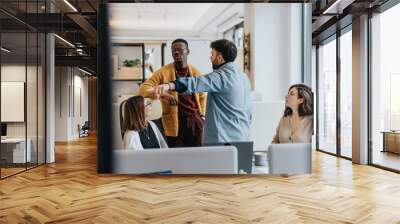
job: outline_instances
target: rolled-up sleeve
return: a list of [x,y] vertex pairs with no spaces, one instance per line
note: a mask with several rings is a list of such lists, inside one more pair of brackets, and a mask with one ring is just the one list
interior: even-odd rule
[[210,92],[221,92],[233,85],[232,84],[232,76],[231,78],[232,72],[228,69],[220,69],[202,76],[192,77],[183,77],[175,80],[176,91],[182,93]]

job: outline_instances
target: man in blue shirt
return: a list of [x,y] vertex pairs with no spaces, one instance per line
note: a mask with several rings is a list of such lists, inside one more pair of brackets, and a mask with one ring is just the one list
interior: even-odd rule
[[157,94],[161,95],[174,90],[180,93],[208,92],[206,110],[206,114],[204,132],[204,143],[214,143],[240,141],[250,141],[251,109],[251,89],[248,77],[237,69],[233,62],[237,55],[237,49],[234,43],[226,39],[222,39],[211,42],[212,53],[210,57],[214,71],[203,76],[191,77],[181,77],[172,82],[157,86],[148,90]]

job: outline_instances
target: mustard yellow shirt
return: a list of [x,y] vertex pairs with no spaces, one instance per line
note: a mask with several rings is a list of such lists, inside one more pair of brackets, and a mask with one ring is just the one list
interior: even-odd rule
[[[176,80],[176,72],[174,64],[171,63],[164,66],[158,70],[154,72],[152,76],[145,82],[140,86],[139,90],[139,94],[145,97],[155,98],[155,95],[147,92],[147,89]],[[165,101],[161,101],[163,110],[162,121],[165,133],[166,136],[175,137],[178,135],[179,126],[178,117],[178,106],[170,106]],[[207,95],[204,93],[195,93],[194,95],[199,111],[201,115],[205,116]],[[189,77],[200,76],[201,72],[196,68],[192,65],[188,64],[189,72]],[[178,93],[175,91],[168,92],[177,99],[178,99]]]

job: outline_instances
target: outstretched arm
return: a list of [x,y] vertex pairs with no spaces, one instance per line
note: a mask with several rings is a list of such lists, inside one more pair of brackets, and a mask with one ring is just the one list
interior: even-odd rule
[[153,93],[150,91],[147,90],[150,89],[159,85],[162,84],[162,73],[156,71],[151,77],[140,86],[139,90],[139,94],[143,96],[143,97],[156,98],[158,97]]
[[160,85],[156,87],[148,89],[149,92],[158,95],[160,95],[168,91],[174,90],[181,93],[211,92],[221,92],[228,88],[230,88],[233,84],[233,79],[232,74],[236,72],[230,67],[225,67],[215,71],[202,76],[192,77],[183,77],[176,80],[167,84]]

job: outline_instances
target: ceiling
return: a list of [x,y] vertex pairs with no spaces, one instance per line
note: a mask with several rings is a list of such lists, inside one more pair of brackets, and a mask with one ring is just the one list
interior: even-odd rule
[[244,3],[150,3],[118,3],[112,3],[110,6],[110,23],[112,34],[112,38],[116,40],[165,40],[180,37],[200,39],[215,39],[218,32],[222,32],[243,21],[244,7]]
[[[244,3],[133,3],[141,1],[139,0],[129,3],[119,3],[109,0],[110,10],[110,22],[112,31],[117,37],[134,38],[140,38],[149,34],[160,38],[173,37],[215,38],[216,33],[222,32],[244,20]],[[55,61],[67,65],[74,65],[81,60],[86,60],[94,71],[96,67],[97,6],[102,0],[67,0],[77,11],[73,10],[64,0],[50,0],[55,11],[51,14],[45,12],[50,10],[44,6],[44,0],[27,1],[27,5],[22,0],[0,0],[0,10],[5,10],[0,12],[0,21],[2,25],[2,32],[17,33],[25,29],[25,22],[41,32],[55,32],[76,46],[72,51],[66,43],[56,38],[56,56],[61,56]],[[324,11],[339,0],[310,0],[313,4],[313,39],[318,40],[330,35],[338,29],[336,23],[347,15],[353,16],[360,12],[373,8],[382,4],[388,0],[342,0],[345,4],[338,4],[336,9],[344,13],[328,15],[323,15]],[[14,53],[17,54],[20,41],[15,39]],[[76,53],[79,47],[83,54]]]
[[[96,59],[97,55],[96,51],[97,19],[97,8],[100,0],[47,0],[50,6],[47,8],[44,0],[32,0],[28,1],[22,0],[0,0],[0,20],[2,35],[2,45],[12,51],[7,53],[2,51],[3,60],[15,62],[24,62],[26,54],[28,61],[36,56],[38,50],[43,49],[43,45],[36,49],[36,38],[36,32],[42,33],[46,32],[55,33],[61,38],[55,38],[55,61],[56,65],[65,66],[78,66],[95,72],[96,68]],[[25,39],[25,31],[32,32],[32,36],[28,33],[27,39]]]
[[160,4],[152,4],[142,3],[135,4],[123,3],[112,3],[110,7],[111,16],[110,20],[110,24],[113,29],[136,30],[193,30],[198,22],[214,4],[212,3],[182,3]]
[[313,7],[312,34],[313,44],[318,44],[327,39],[333,35],[339,30],[343,29],[351,24],[353,19],[364,13],[374,13],[376,9],[377,9],[389,1],[387,0],[326,0],[313,0]]

